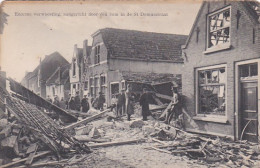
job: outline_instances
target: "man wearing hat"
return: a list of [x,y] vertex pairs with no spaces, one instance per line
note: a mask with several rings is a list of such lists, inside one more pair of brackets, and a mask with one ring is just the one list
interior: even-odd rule
[[171,89],[171,90],[173,93],[172,100],[170,104],[170,108],[167,111],[165,119],[165,123],[170,124],[171,121],[173,117],[174,117],[176,120],[179,114],[179,103],[180,105],[179,101],[179,97],[180,97],[178,93],[177,88],[178,86],[177,85],[173,85]]
[[120,92],[118,96],[117,107],[117,116],[121,116],[125,114],[125,101],[126,103],[125,94],[125,89],[121,89],[121,94]]
[[101,93],[103,92],[99,92],[99,96],[93,103],[93,104],[97,104],[97,106],[96,106],[98,110],[103,110],[103,105],[105,102],[105,98],[103,94]]
[[147,120],[147,116],[149,116],[151,114],[149,108],[149,94],[147,92],[147,88],[143,88],[143,93],[140,98],[139,102],[142,107],[142,111],[143,121],[146,121]]
[[76,94],[75,98],[75,102],[76,110],[79,111],[80,111],[81,102],[80,101],[79,91],[77,91]]
[[82,112],[88,112],[90,107],[89,108],[89,104],[88,100],[87,95],[84,95],[83,99],[81,101]]

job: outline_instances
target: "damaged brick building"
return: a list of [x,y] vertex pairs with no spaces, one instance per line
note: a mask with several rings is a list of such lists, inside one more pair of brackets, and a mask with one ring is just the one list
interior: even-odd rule
[[183,73],[183,94],[186,98],[186,111],[194,121],[192,125],[187,119],[185,124],[188,131],[211,134],[230,137],[234,139],[238,139],[242,138],[252,141],[257,141],[260,129],[259,120],[259,98],[260,94],[259,85],[259,65],[260,61],[259,57],[260,50],[259,7],[259,3],[255,2],[242,2],[225,1],[221,2],[203,2],[186,43],[183,47],[183,52],[186,58],[184,63],[185,67]]
[[[160,83],[176,81],[174,82],[181,84],[181,74],[183,65],[183,61],[181,47],[185,42],[188,37],[184,35],[170,34],[166,34],[128,30],[109,28],[105,28],[97,31],[92,35],[93,39],[91,55],[88,59],[87,77],[84,82],[88,83],[88,88],[86,88],[92,97],[96,97],[100,91],[105,95],[107,105],[110,105],[112,96],[117,94],[121,89],[125,88],[128,82],[141,82],[150,84],[154,83],[150,80],[144,80],[143,76],[154,76],[151,79]],[[166,75],[168,77],[163,79]],[[140,80],[135,79],[140,78],[142,79]],[[168,78],[168,81],[164,80]],[[137,77],[132,78],[133,76]],[[153,78],[157,77],[157,79]]]

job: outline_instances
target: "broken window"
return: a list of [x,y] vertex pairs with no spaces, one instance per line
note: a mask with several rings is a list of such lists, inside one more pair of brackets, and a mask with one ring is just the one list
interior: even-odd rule
[[95,54],[94,63],[96,64],[100,63],[100,45],[97,45],[95,48]]
[[229,8],[216,13],[212,14],[208,16],[208,28],[209,32],[208,37],[208,48],[209,48],[226,43],[229,43],[230,41],[230,25],[231,21],[230,16],[230,8]]
[[226,71],[224,67],[222,68],[210,69],[202,70],[198,71],[198,78],[199,76],[198,83],[198,101],[199,109],[198,113],[201,114],[221,115],[225,115],[226,108],[225,99],[226,101],[226,96],[225,92],[226,88]]

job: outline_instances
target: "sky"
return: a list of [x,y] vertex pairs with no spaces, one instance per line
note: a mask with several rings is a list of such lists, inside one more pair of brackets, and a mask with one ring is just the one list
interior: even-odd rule
[[[24,77],[26,71],[31,72],[39,64],[40,58],[44,58],[45,56],[57,51],[70,62],[73,55],[74,44],[78,44],[78,47],[82,47],[83,41],[87,39],[89,45],[92,45],[92,39],[91,35],[99,29],[107,27],[154,32],[176,34],[183,34],[188,35],[192,26],[201,4],[200,2],[194,3],[183,2],[169,3],[159,3],[135,4],[131,3],[127,4],[118,4],[112,3],[108,4],[86,3],[75,2],[67,4],[63,3],[38,3],[34,2],[14,3],[10,2],[4,4],[3,11],[9,15],[7,18],[7,25],[5,25],[3,33],[0,40],[0,61],[1,69],[7,72],[7,76],[11,77],[19,81]],[[140,16],[140,12],[147,13],[163,13],[168,16]],[[87,16],[63,16],[69,13],[75,14],[82,13]],[[40,13],[52,14],[55,15],[60,14],[60,16],[38,16]],[[106,13],[108,16],[101,16],[101,13]],[[94,14],[97,13],[97,16],[89,16],[89,14]],[[111,14],[118,14],[119,16],[109,16]],[[133,16],[127,16],[128,12]],[[126,16],[121,16],[121,12]],[[135,12],[139,16],[134,16]]]

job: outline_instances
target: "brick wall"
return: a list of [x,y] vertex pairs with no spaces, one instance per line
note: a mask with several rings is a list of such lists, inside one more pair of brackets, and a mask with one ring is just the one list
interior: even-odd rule
[[[227,105],[226,107],[228,123],[224,124],[212,122],[199,121],[195,121],[197,128],[191,125],[190,122],[186,122],[186,127],[190,129],[194,129],[206,132],[211,132],[219,134],[229,135],[233,136],[234,132],[235,96],[235,79],[234,75],[235,62],[248,59],[259,58],[260,48],[260,41],[259,26],[250,15],[245,8],[245,6],[240,2],[225,2],[205,2],[200,15],[194,26],[194,31],[192,32],[190,40],[184,51],[186,53],[187,59],[185,63],[183,74],[183,94],[186,98],[186,105],[188,113],[191,117],[196,116],[195,107],[195,68],[214,65],[221,64],[227,64]],[[206,23],[207,14],[213,12],[218,9],[220,9],[231,4],[231,28],[230,32],[231,40],[231,48],[229,49],[207,54],[203,54],[206,48],[207,26]],[[241,14],[239,21],[239,26],[237,30],[237,17],[236,19],[237,10],[239,10]],[[196,30],[197,26],[200,30],[197,43],[197,35]],[[253,45],[253,27],[255,30],[255,42]]]

